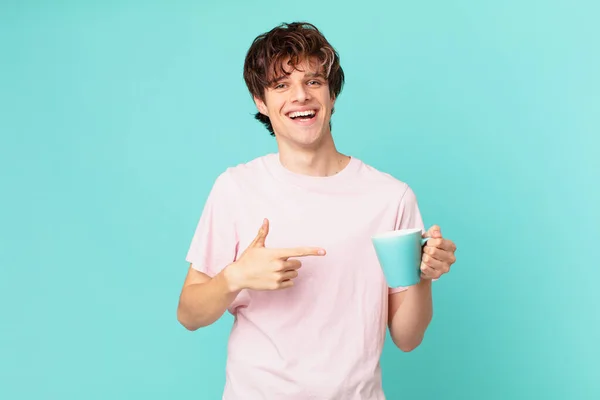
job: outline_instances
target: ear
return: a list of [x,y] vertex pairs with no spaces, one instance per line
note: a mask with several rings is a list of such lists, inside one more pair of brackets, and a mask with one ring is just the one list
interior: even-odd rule
[[257,108],[260,113],[268,117],[268,110],[266,104],[259,98],[255,96],[253,96],[254,101]]

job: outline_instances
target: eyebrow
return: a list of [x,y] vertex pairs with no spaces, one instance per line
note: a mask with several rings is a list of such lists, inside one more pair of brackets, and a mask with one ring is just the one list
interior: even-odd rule
[[[320,78],[325,79],[325,76],[321,73],[316,73],[312,72],[310,73],[306,73],[303,78]],[[275,84],[283,80],[288,78],[288,75],[282,75],[277,78],[272,79],[270,82],[271,85]]]
[[315,77],[325,78],[323,74],[321,73],[309,73],[304,75],[306,76],[304,77],[311,78],[317,78]]

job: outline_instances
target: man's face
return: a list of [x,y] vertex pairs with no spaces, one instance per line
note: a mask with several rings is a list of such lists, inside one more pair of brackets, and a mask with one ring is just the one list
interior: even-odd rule
[[[318,64],[306,61],[297,65],[290,75],[279,76],[272,86],[265,89],[265,101],[255,98],[259,112],[269,117],[276,136],[280,144],[297,147],[312,148],[318,147],[322,140],[330,135],[329,123],[334,102],[331,97],[327,80],[322,74]],[[284,68],[288,73],[293,69],[285,63]]]

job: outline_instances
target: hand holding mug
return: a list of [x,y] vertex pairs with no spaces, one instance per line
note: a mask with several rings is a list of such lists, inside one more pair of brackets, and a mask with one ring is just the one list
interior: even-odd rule
[[455,244],[450,240],[442,237],[440,226],[434,225],[422,236],[428,239],[423,248],[422,260],[420,266],[421,278],[426,279],[438,279],[444,274],[449,272],[451,267],[456,261],[455,252],[457,248]]

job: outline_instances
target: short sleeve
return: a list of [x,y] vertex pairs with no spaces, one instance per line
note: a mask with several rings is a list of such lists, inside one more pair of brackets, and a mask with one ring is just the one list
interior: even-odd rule
[[234,188],[227,176],[224,172],[216,180],[210,192],[195,230],[187,255],[186,260],[191,263],[193,268],[212,277],[219,273],[222,269],[234,261],[237,255],[238,241],[235,223],[235,208],[232,202],[235,197]]
[[[425,232],[423,219],[421,215],[416,196],[412,189],[407,185],[404,194],[399,203],[398,211],[394,227],[395,230],[406,229],[420,229],[423,233]],[[389,294],[399,292],[407,289],[407,287],[399,287],[395,288],[389,288]]]

